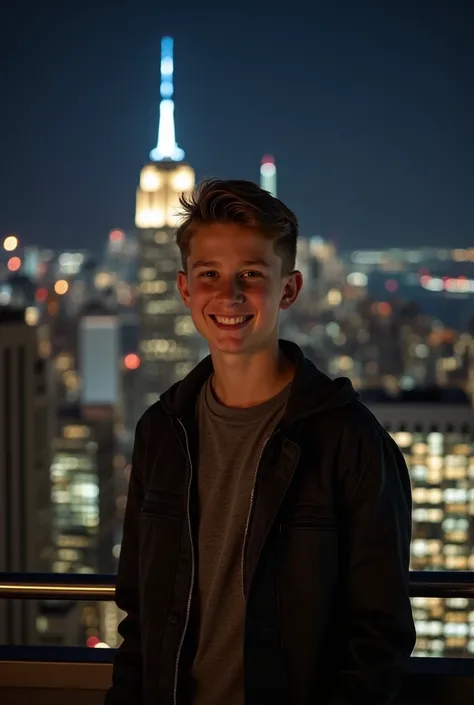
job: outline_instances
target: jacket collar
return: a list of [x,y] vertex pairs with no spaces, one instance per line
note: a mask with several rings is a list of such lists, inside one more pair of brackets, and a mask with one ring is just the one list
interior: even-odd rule
[[[346,404],[359,398],[349,379],[342,377],[332,380],[317,368],[315,364],[306,357],[298,345],[290,341],[279,339],[279,346],[284,355],[291,360],[295,368],[295,373],[290,392],[282,425],[289,426],[304,417]],[[196,401],[201,388],[213,371],[212,357],[208,355],[182,380],[173,385],[161,395],[160,400],[171,414],[180,418],[194,413]]]

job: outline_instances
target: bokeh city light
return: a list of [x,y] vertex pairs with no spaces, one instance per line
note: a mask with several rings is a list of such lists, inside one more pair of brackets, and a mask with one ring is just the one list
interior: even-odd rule
[[54,285],[54,289],[55,293],[59,295],[63,295],[67,293],[69,286],[68,282],[65,280],[57,280]]
[[12,256],[8,261],[7,265],[8,269],[12,272],[14,272],[18,271],[21,268],[22,262],[19,256]]
[[19,243],[17,237],[13,235],[11,235],[6,237],[3,243],[3,246],[6,251],[13,251],[17,248]]

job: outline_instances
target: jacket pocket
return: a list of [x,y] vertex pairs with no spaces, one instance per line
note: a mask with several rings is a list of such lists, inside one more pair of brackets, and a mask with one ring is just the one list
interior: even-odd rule
[[331,511],[329,507],[321,505],[309,503],[299,503],[285,511],[281,517],[280,524],[281,528],[296,529],[309,529],[333,531],[337,531],[337,523],[336,518]]
[[330,517],[310,515],[295,515],[286,518],[281,522],[282,528],[295,529],[317,529],[335,531],[338,529],[334,518]]
[[140,514],[146,516],[159,517],[173,519],[180,519],[182,515],[181,509],[177,499],[174,500],[168,496],[156,491],[147,491],[143,499],[140,509]]

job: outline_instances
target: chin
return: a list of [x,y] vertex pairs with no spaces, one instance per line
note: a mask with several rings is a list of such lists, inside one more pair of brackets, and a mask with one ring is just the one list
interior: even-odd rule
[[218,339],[216,338],[208,339],[209,349],[220,353],[232,355],[243,354],[255,354],[261,351],[266,350],[273,345],[273,340],[272,336],[262,339],[261,337],[250,336],[240,339]]
[[210,340],[208,341],[210,349],[224,354],[237,354],[248,351],[249,346],[245,344],[245,341],[220,341]]

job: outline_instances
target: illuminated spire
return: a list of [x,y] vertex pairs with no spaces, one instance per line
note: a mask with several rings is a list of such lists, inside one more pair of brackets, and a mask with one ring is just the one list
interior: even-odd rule
[[262,158],[260,170],[260,184],[261,188],[269,192],[275,197],[277,196],[277,175],[274,157],[270,155],[266,155]]
[[161,43],[161,56],[160,113],[157,146],[150,152],[150,156],[153,161],[161,161],[165,160],[180,161],[184,159],[184,151],[179,148],[175,140],[174,109],[174,102],[172,98],[174,90],[173,83],[173,39],[170,37],[163,37]]

